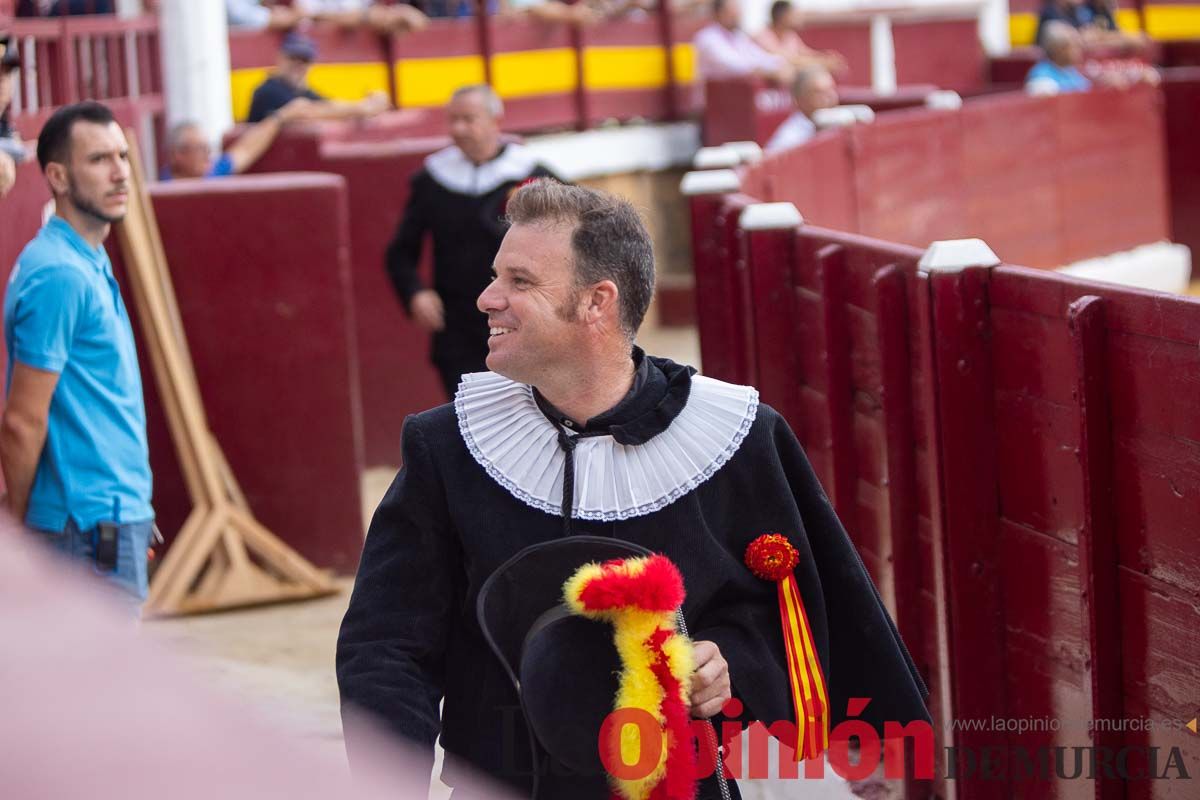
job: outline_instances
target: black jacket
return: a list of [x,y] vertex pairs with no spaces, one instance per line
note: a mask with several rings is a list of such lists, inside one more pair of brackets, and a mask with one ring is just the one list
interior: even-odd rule
[[386,253],[386,269],[406,312],[413,295],[426,287],[418,274],[425,235],[431,235],[433,247],[433,285],[445,307],[445,329],[433,336],[433,361],[476,361],[481,365],[487,354],[487,317],[476,308],[476,300],[491,280],[493,262],[507,228],[503,221],[508,196],[522,183],[534,177],[554,177],[550,171],[534,161],[526,148],[516,144],[505,144],[493,160],[477,167],[468,162],[456,146],[434,153],[411,179],[411,193],[404,213]]
[[[483,639],[474,612],[479,587],[496,568],[523,547],[563,535],[562,519],[518,500],[479,465],[464,442],[452,404],[409,417],[403,433],[404,465],[374,516],[338,644],[337,667],[342,700],[375,714],[391,729],[431,750],[438,733],[447,752],[445,777],[460,760],[529,792],[529,752],[515,689]],[[763,532],[785,532],[802,556],[796,574],[829,685],[833,726],[845,716],[848,697],[873,698],[864,715],[882,734],[882,722],[927,719],[922,684],[892,622],[789,426],[772,408],[761,404],[740,446],[724,466],[696,488],[657,511],[622,521],[596,522],[575,518],[574,533],[619,537],[670,556],[683,573],[687,595],[683,611],[693,640],[714,640],[728,662],[734,695],[745,703],[747,720],[794,720],[775,587],[753,576],[742,564],[746,545]],[[645,378],[617,408],[588,424],[608,426],[634,445],[664,431],[688,400],[691,370],[665,360],[651,359]],[[602,785],[593,790],[543,793],[542,797],[607,797]],[[354,739],[348,730],[348,747],[353,760]]]

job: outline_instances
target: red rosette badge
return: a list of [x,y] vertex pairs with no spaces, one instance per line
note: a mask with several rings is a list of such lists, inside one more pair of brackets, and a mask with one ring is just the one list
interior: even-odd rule
[[799,562],[799,553],[786,537],[778,533],[758,535],[746,548],[744,563],[756,577],[776,584],[787,663],[797,725],[797,740],[793,751],[797,759],[818,757],[828,746],[829,738],[828,693],[811,629],[795,577],[795,569]]

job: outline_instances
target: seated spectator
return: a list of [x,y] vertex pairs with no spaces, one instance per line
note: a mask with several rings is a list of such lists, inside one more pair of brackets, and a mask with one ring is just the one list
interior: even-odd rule
[[721,79],[755,75],[787,86],[792,76],[792,68],[786,59],[769,53],[753,41],[750,36],[740,29],[741,0],[713,0],[713,22],[699,31],[694,38],[697,66],[703,80]]
[[305,19],[304,15],[289,6],[264,6],[261,0],[225,0],[228,24],[231,29],[255,31],[266,30],[289,30]]
[[838,96],[835,81],[827,68],[820,64],[812,63],[799,69],[791,87],[792,95],[796,111],[777,128],[765,147],[765,152],[769,154],[794,147],[806,142],[816,134],[817,130],[812,117],[818,110],[838,105]]
[[1026,78],[1026,90],[1032,94],[1052,94],[1088,91],[1091,87],[1091,81],[1080,72],[1078,66],[1083,62],[1083,47],[1080,33],[1066,22],[1050,21],[1043,27],[1041,44],[1046,56],[1032,68]]
[[389,103],[387,97],[381,93],[374,93],[360,101],[354,102],[327,99],[309,88],[306,81],[309,69],[317,56],[317,49],[313,40],[293,32],[284,38],[274,71],[253,93],[248,121],[252,123],[260,122],[298,97],[306,98],[315,102],[305,113],[307,119],[352,119],[373,116],[387,110]]
[[589,25],[599,21],[604,16],[587,2],[579,2],[571,4],[557,0],[499,0],[499,11],[501,15],[510,17],[525,16],[546,23],[563,23],[577,25]]
[[1085,44],[1103,47],[1116,47],[1125,49],[1142,47],[1148,39],[1143,33],[1127,33],[1120,30],[1116,22],[1114,8],[1110,0],[1046,0],[1040,12],[1036,41],[1040,47],[1043,43],[1043,32],[1048,22],[1062,22],[1078,30]]
[[770,24],[754,37],[755,43],[768,52],[786,59],[797,68],[814,63],[822,65],[831,72],[844,72],[847,68],[845,60],[840,54],[834,51],[818,51],[805,44],[800,36],[799,31],[803,24],[803,11],[789,0],[775,0],[770,7]]
[[46,17],[69,16],[93,14],[113,14],[115,10],[113,0],[18,0],[16,7],[16,17]]
[[15,50],[11,49],[8,38],[0,38],[0,199],[9,192],[15,183],[16,173],[16,165],[26,159],[26,150],[20,139],[12,128],[10,121],[10,109],[17,72],[20,62]]
[[382,34],[392,34],[423,30],[428,26],[428,17],[414,6],[404,3],[385,5],[373,0],[294,0],[293,8],[306,17],[318,21],[325,21],[344,27],[364,26]]
[[214,160],[212,156],[212,148],[198,122],[182,122],[173,127],[168,136],[167,150],[168,168],[162,176],[166,181],[175,178],[213,178],[243,173],[253,165],[270,147],[286,123],[305,119],[305,115],[312,110],[313,101],[300,96],[262,121],[249,126],[227,150]]

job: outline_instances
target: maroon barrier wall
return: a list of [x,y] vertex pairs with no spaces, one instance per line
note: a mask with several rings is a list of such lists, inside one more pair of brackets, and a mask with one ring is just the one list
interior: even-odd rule
[[381,142],[348,140],[344,130],[335,126],[330,132],[322,124],[285,132],[270,153],[252,169],[255,173],[285,170],[309,170],[339,174],[345,179],[349,198],[351,257],[355,298],[356,357],[359,363],[366,463],[371,466],[398,465],[401,427],[406,416],[446,402],[436,373],[429,362],[429,336],[406,317],[385,272],[384,254],[408,200],[411,178],[428,154],[448,144],[447,139],[418,139]]
[[[786,89],[774,87],[757,78],[733,78],[707,81],[703,92],[706,99],[702,114],[702,139],[705,145],[712,146],[734,141],[752,141],[765,145],[778,127],[794,110],[790,95]],[[837,88],[841,104],[859,104],[868,106],[878,112],[924,105],[926,96],[938,88],[936,84],[922,83],[902,86],[892,93],[880,94],[864,86],[842,85]]]
[[[345,186],[341,178],[325,175],[279,175],[205,181],[180,181],[152,186],[151,193],[209,423],[258,519],[312,562],[345,573],[355,570],[363,536],[359,478],[363,468],[362,437],[353,342],[351,288]],[[190,507],[147,358],[142,359],[152,461],[155,478],[155,505],[165,534],[177,531]],[[114,239],[108,249],[120,269],[119,249]]]
[[1200,148],[1196,147],[1197,133],[1200,128],[1200,66],[1164,70],[1165,124],[1173,240],[1190,247],[1194,260],[1200,258]]
[[[343,176],[348,187],[357,356],[365,437],[365,455],[368,466],[400,464],[400,436],[405,416],[446,402],[436,373],[429,363],[429,336],[406,317],[385,270],[385,250],[395,231],[409,197],[410,180],[429,153],[448,144],[444,139],[428,139],[378,144],[337,143],[326,146],[320,169]],[[425,265],[430,264],[431,243],[426,242]]]
[[[1192,521],[1200,517],[1200,432],[1194,387],[1200,372],[1194,332],[1200,329],[1200,301],[1097,284],[1015,266],[928,273],[915,269],[920,250],[805,225],[797,229],[741,232],[738,247],[709,271],[751,275],[754,367],[763,398],[789,418],[930,684],[934,720],[1056,720],[1057,730],[938,729],[939,744],[972,750],[996,745],[997,769],[1015,769],[1016,747],[1126,747],[1132,769],[1144,769],[1149,747],[1160,747],[1158,772],[1174,746],[1192,776],[1200,766],[1200,745],[1181,725],[1198,712],[1185,687],[1195,681],[1200,555]],[[1053,780],[988,780],[965,774],[959,763],[958,797],[1187,797],[1187,781]],[[694,203],[699,236],[719,236],[721,205]],[[945,785],[909,782],[908,797],[945,796]],[[1088,736],[1088,719],[1115,721],[1110,729]],[[727,196],[723,213],[745,206],[744,195]],[[1145,718],[1168,721],[1152,730],[1139,730]]]
[[[971,236],[986,239],[1001,258],[1037,267],[1053,267],[1170,237],[1162,93],[1150,86],[1127,91],[1102,91],[1035,99],[1018,92],[969,99],[958,112],[911,109],[880,114],[872,124],[858,125],[836,134],[847,138],[842,150],[824,135],[791,151],[773,155],[742,171],[744,191],[767,201],[794,201],[807,219],[848,231],[922,247],[935,240]],[[1190,191],[1187,180],[1178,180],[1183,192]],[[1180,135],[1187,136],[1186,122],[1179,124]],[[1179,143],[1184,164],[1189,150]],[[1189,107],[1180,103],[1181,120]]]

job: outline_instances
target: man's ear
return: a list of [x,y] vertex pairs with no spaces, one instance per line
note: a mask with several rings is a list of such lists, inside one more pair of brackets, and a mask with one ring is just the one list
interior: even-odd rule
[[66,194],[69,187],[69,181],[66,166],[58,162],[50,162],[46,164],[45,175],[54,195]]
[[612,280],[604,280],[594,285],[587,293],[587,304],[584,310],[585,319],[590,323],[598,322],[610,316],[619,317],[618,303],[619,299],[619,289]]

